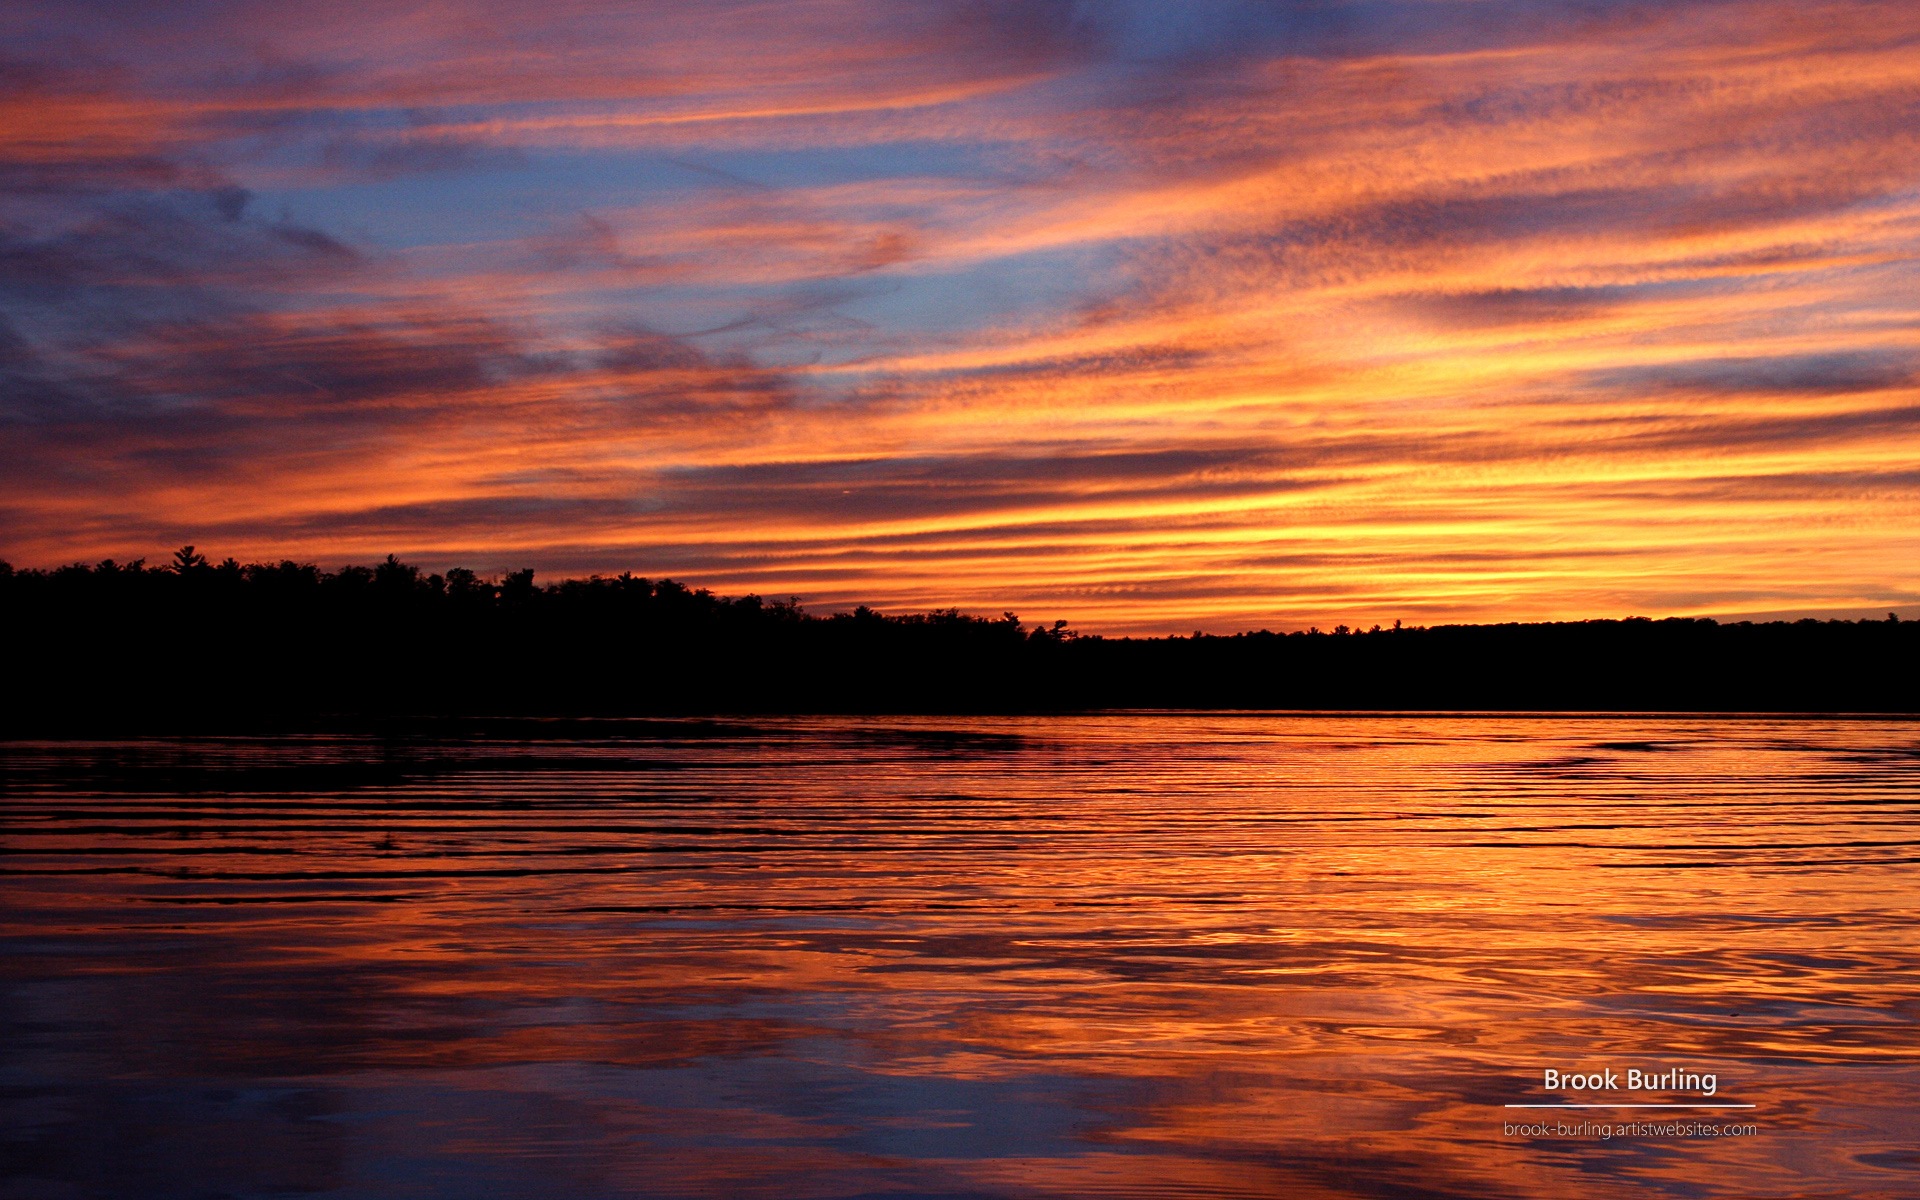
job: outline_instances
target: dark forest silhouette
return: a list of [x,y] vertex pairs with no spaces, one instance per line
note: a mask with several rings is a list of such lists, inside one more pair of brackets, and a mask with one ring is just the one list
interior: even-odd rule
[[538,584],[531,569],[488,580],[462,569],[431,575],[395,559],[328,572],[300,562],[214,564],[188,546],[163,567],[107,562],[33,571],[0,565],[0,607],[15,647],[4,716],[12,729],[444,715],[596,715],[720,712],[1009,712],[1138,707],[1442,710],[1770,711],[1915,712],[1920,623],[1887,621],[1728,622],[1674,618],[1147,638],[1078,637],[1061,623],[1028,629],[1013,613],[990,619],[950,610],[889,617],[865,608],[821,617],[795,602],[732,597],[628,574]]

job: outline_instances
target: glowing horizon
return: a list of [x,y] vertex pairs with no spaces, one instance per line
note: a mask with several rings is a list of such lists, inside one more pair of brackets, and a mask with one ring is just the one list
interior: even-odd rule
[[8,444],[0,556],[20,565],[161,555],[185,541],[226,556],[342,563],[393,554],[428,567],[670,576],[722,592],[801,596],[810,608],[1005,610],[1111,633],[1650,615],[1914,611],[1920,582],[1920,9],[1867,2],[1535,3],[1505,0],[1079,5],[1060,1],[512,6],[466,0],[434,7],[300,12],[249,3],[148,8],[29,2],[0,17],[11,57],[0,65],[0,368]]

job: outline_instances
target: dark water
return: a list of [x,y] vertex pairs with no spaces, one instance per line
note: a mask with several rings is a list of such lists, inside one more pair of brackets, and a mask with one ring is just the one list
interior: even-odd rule
[[[1143,717],[1056,720],[857,720],[504,727],[473,736],[7,745],[0,884],[0,1196],[424,1196],[443,1197],[1920,1196],[1919,724],[1876,721]],[[1504,1105],[1564,1100],[1701,1101],[1695,1092],[1546,1094],[1543,1068],[1712,1072],[1720,1110],[1519,1110]],[[1508,1134],[1521,1119],[1564,1122],[1573,1136]],[[1628,1120],[1682,1124],[1693,1136],[1619,1131]]]

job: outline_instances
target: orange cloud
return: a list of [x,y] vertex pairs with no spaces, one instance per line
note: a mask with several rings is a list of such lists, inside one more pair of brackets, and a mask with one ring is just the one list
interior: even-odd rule
[[357,22],[259,7],[217,30],[192,12],[105,35],[56,4],[36,14],[74,36],[28,56],[0,91],[0,172],[14,182],[0,229],[0,362],[18,465],[0,484],[7,556],[25,562],[150,553],[186,540],[243,556],[338,559],[396,551],[439,565],[635,570],[838,605],[1007,607],[1114,631],[1913,605],[1919,416],[1920,17],[1864,3],[1601,7],[1579,19],[1523,3],[1414,5],[1377,26],[1336,6],[1227,6],[1145,28],[1062,4],[895,5],[844,0],[768,11],[732,4],[523,10],[472,3]]

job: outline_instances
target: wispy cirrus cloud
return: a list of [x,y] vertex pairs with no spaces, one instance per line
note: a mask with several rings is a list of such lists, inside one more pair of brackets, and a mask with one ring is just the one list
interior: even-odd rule
[[1503,0],[1158,5],[991,2],[507,6],[470,2],[339,14],[246,4],[167,9],[41,2],[0,21],[15,57],[0,77],[0,369],[13,463],[0,485],[15,560],[151,553],[173,536],[245,554],[337,558],[396,550],[435,562],[668,572],[832,604],[1011,606],[1116,630],[1467,616],[1527,617],[1896,603],[1912,597],[1920,398],[1920,16],[1864,1],[1562,4]]

